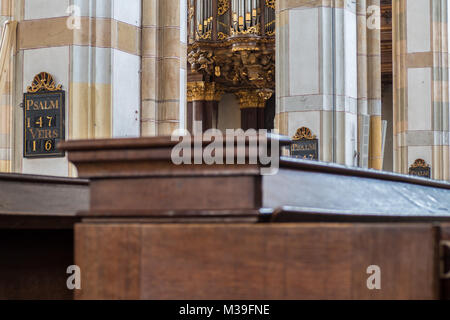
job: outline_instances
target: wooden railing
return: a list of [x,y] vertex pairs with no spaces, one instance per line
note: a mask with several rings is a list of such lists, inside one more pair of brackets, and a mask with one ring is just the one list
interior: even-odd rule
[[78,211],[83,210],[89,207],[89,188],[87,180],[12,174],[0,174],[0,299],[73,299],[73,292],[66,287],[67,275],[66,271],[69,266],[74,264],[74,249],[73,230],[75,223],[80,222],[80,218],[76,216]]
[[[450,238],[450,187],[447,183],[320,163],[282,158],[276,175],[261,175],[261,163],[219,165],[175,165],[170,157],[176,143],[165,137],[152,138],[64,142],[60,145],[77,168],[82,180],[8,175],[0,175],[0,298],[73,298],[66,286],[66,268],[73,263],[81,268],[81,290],[74,292],[77,299],[434,299],[449,297],[450,287],[446,278],[450,265],[447,245]],[[366,284],[373,266],[379,267],[381,274],[381,289],[372,289]],[[250,145],[246,145],[248,157]]]
[[[277,175],[262,176],[260,164],[226,165],[175,165],[171,160],[171,152],[176,143],[162,137],[156,138],[69,142],[62,145],[83,178],[92,178],[90,209],[82,213],[83,221],[75,228],[76,263],[82,268],[83,290],[76,292],[76,298],[136,299],[312,299],[389,299],[435,299],[446,296],[447,284],[441,278],[447,267],[439,254],[439,247],[450,233],[450,185],[406,176],[282,158]],[[373,265],[381,267],[382,290],[369,290],[367,269]]]

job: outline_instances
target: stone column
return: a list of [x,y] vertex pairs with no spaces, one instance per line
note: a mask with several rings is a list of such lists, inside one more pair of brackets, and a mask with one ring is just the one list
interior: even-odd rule
[[241,128],[244,130],[253,129],[257,130],[265,128],[265,115],[264,110],[267,100],[274,94],[270,91],[262,90],[242,90],[235,93],[238,99],[241,111]]
[[222,87],[216,83],[207,83],[205,93],[205,103],[204,107],[203,120],[205,124],[204,126],[204,130],[212,129],[212,128],[216,129],[218,124],[218,111],[219,103],[224,93],[224,91]]
[[277,97],[276,126],[282,134],[293,136],[299,127],[309,127],[318,138],[320,147],[320,160],[331,161],[354,166],[357,162],[357,102],[358,94],[357,71],[357,35],[356,2],[348,0],[342,1],[330,1],[278,0],[277,5],[277,22],[276,91]]
[[[14,18],[14,1],[10,0],[2,0],[0,8],[0,23],[1,25],[0,32],[2,39],[0,70],[0,172],[10,172],[14,171],[14,107],[14,62],[17,23]],[[4,25],[4,22],[9,20],[8,25]]]
[[[140,92],[141,32],[141,2],[136,0],[125,3],[119,0],[112,0],[108,3],[102,3],[92,0],[81,2],[77,5],[80,11],[80,28],[74,28],[72,32],[73,44],[70,48],[70,80],[69,139],[90,139],[136,137],[140,135],[140,120],[139,115],[141,102],[139,96]],[[126,13],[118,13],[128,9]],[[106,20],[105,15],[111,18]]]
[[142,0],[143,8],[142,39],[142,101],[141,136],[170,135],[174,130],[179,128],[180,112],[180,82],[185,75],[181,76],[180,70],[182,65],[181,56],[186,57],[186,46],[180,46],[180,0]]
[[[187,123],[186,128],[191,134],[203,132],[203,110],[205,102],[205,82],[199,81],[194,82],[187,82],[187,114],[186,121]],[[201,122],[201,127],[196,126]]]
[[223,89],[215,83],[208,83],[201,81],[195,81],[193,82],[188,82],[187,87],[187,130],[192,133],[200,133],[212,128],[217,128],[218,106],[220,100],[223,93]]
[[382,149],[382,130],[381,107],[381,59],[380,16],[380,0],[367,0],[368,5],[367,18],[369,22],[367,28],[367,52],[368,90],[368,110],[371,117],[369,158],[369,167],[373,169],[382,170],[383,168]]
[[[359,165],[363,166],[367,166],[374,169],[382,170],[382,137],[381,104],[381,72],[380,21],[380,0],[362,0],[357,1],[358,45],[358,125],[363,126],[362,116],[366,115],[370,116],[370,124],[369,145],[368,154],[365,155],[366,150],[363,150],[361,140],[365,138],[360,133],[358,136],[360,161]],[[368,156],[368,162],[366,163],[363,158]]]
[[448,85],[449,77],[448,52],[449,35],[448,27],[449,6],[447,0],[399,0],[393,2],[393,21],[394,107],[394,170],[405,174],[416,159],[423,159],[431,165],[432,177],[436,179],[449,180],[449,89]]
[[[108,3],[91,0],[77,3],[80,16],[80,25],[78,29],[75,25],[70,31],[70,19],[66,18],[63,25],[68,30],[70,42],[68,59],[70,65],[69,84],[65,89],[69,98],[66,110],[68,117],[67,125],[68,132],[67,139],[95,139],[136,137],[140,136],[140,98],[141,28],[141,0],[135,0],[125,3],[119,0],[112,0]],[[69,164],[69,175],[76,176],[75,168]],[[55,59],[59,58],[55,50]]]
[[[18,49],[15,67],[15,105],[18,106],[23,100],[23,94],[37,73],[44,71],[50,73],[58,84],[66,91],[66,123],[66,139],[92,139],[116,137],[136,137],[140,135],[140,114],[141,12],[141,0],[118,0],[98,1],[94,0],[72,1],[49,0],[44,2],[18,0],[13,2],[17,9],[19,20],[17,45]],[[59,176],[76,175],[76,170],[70,166],[66,158],[49,158],[31,159],[23,158],[23,113],[21,108],[15,107],[15,167],[18,172],[32,174],[59,175]]]

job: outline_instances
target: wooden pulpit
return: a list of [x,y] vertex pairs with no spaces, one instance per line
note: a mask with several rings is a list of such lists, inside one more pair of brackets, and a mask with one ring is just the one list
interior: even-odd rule
[[[81,268],[82,288],[74,294],[76,299],[440,299],[448,296],[448,284],[445,279],[449,264],[445,240],[450,240],[450,184],[424,179],[281,157],[277,174],[261,175],[262,164],[174,164],[171,153],[178,142],[165,137],[150,138],[63,142],[61,147],[76,166],[80,177],[90,180],[90,203],[88,209],[79,213],[80,222],[75,225],[75,263]],[[370,277],[374,266],[380,270],[380,287],[372,287]],[[244,147],[248,156],[251,144],[247,141]],[[242,147],[235,143],[235,151]]]

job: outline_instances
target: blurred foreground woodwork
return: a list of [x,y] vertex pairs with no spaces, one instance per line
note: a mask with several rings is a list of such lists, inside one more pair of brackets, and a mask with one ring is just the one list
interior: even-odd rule
[[[449,283],[440,276],[450,269],[449,256],[441,240],[450,240],[450,185],[429,180],[313,162],[281,158],[280,169],[276,175],[261,176],[261,165],[173,165],[170,156],[175,143],[168,138],[152,138],[66,142],[61,145],[77,168],[81,178],[90,180],[59,180],[58,192],[66,192],[64,203],[51,200],[38,203],[39,213],[4,206],[9,203],[5,194],[16,188],[32,183],[43,185],[50,183],[50,178],[44,182],[17,182],[9,176],[0,176],[0,194],[1,276],[8,281],[0,281],[0,298],[72,298],[72,293],[65,288],[67,266],[73,263],[81,267],[82,289],[74,293],[75,299],[437,299],[449,297]],[[369,290],[367,286],[367,267],[377,264],[381,269],[381,290]],[[29,281],[23,274],[31,269],[37,270]],[[19,192],[14,202],[23,202],[24,194]]]

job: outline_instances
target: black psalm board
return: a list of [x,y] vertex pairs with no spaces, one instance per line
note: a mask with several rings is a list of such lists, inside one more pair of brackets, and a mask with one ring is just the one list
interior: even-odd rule
[[291,145],[291,156],[294,158],[313,160],[317,160],[319,159],[318,150],[318,139],[303,139],[301,140],[293,141]]
[[24,110],[24,157],[29,158],[64,157],[64,152],[59,151],[56,147],[59,141],[65,139],[65,92],[61,90],[56,91],[42,91],[35,93],[25,93],[23,106]]
[[317,160],[319,159],[319,153],[318,146],[319,142],[315,135],[313,135],[310,129],[306,127],[303,127],[298,129],[295,135],[291,144],[290,153],[291,157],[300,159]]
[[426,178],[431,178],[431,169],[429,165],[427,164],[425,160],[421,159],[417,159],[414,163],[409,169],[409,175],[411,175]]

